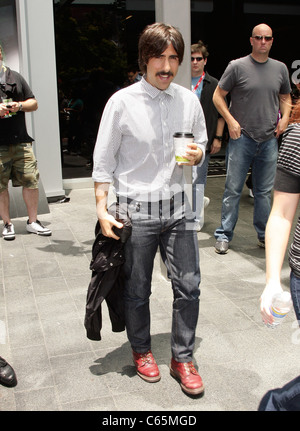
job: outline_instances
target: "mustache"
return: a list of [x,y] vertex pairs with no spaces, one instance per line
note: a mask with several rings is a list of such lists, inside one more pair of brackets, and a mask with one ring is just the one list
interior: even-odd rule
[[162,71],[160,71],[156,73],[156,76],[162,75],[166,75],[170,77],[174,76],[174,74],[170,71],[166,72]]

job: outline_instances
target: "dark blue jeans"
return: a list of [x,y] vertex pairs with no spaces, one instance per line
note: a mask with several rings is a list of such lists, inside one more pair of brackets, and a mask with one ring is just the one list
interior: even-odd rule
[[271,390],[266,393],[262,399],[258,408],[258,411],[300,411],[300,376],[299,376],[281,388]]
[[234,231],[238,218],[240,198],[250,166],[252,165],[252,170],[253,192],[255,197],[254,202],[253,224],[259,239],[265,239],[265,229],[271,208],[271,193],[273,186],[276,170],[276,165],[278,149],[278,143],[276,137],[261,143],[257,142],[242,133],[241,137],[235,140],[229,139],[226,151],[226,162],[227,172],[225,190],[223,195],[221,221],[221,226],[216,229],[214,234],[217,241],[231,241],[233,237]]
[[129,206],[132,223],[132,234],[125,246],[125,255],[126,261],[124,265],[125,281],[125,317],[127,334],[132,348],[135,352],[143,353],[151,348],[150,321],[150,313],[149,300],[151,293],[151,285],[154,259],[159,248],[163,260],[167,268],[173,291],[173,302],[171,348],[173,358],[179,362],[189,362],[192,358],[195,340],[195,331],[197,323],[199,310],[200,280],[199,255],[197,236],[193,228],[193,221],[182,216],[182,206],[180,205],[174,213],[174,207],[170,208],[169,201],[165,201],[161,204],[138,203],[134,200]]
[[300,323],[300,278],[295,275],[293,271],[291,271],[290,276],[290,287],[293,304],[298,323]]

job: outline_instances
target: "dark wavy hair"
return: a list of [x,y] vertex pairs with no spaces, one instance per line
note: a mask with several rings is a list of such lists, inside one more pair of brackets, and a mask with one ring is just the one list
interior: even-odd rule
[[138,46],[139,56],[139,65],[141,73],[146,73],[147,69],[147,65],[150,58],[156,57],[162,54],[167,48],[170,43],[172,44],[178,56],[179,60],[179,64],[181,64],[183,60],[184,50],[184,42],[183,38],[181,34],[177,28],[170,25],[165,24],[161,23],[156,23],[149,25],[145,28],[140,37]]
[[294,103],[294,104],[292,107],[291,116],[290,114],[289,124],[294,123],[300,123],[300,98],[298,98]]
[[204,58],[206,59],[209,55],[208,48],[207,50],[207,45],[204,44],[203,41],[200,40],[196,43],[191,45],[191,54],[192,54],[196,52],[201,52]]

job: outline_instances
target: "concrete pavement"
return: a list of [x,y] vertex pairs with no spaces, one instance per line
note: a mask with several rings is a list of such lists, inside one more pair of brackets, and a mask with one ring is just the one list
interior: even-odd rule
[[[136,375],[132,361],[130,347],[125,333],[112,333],[106,305],[102,307],[104,315],[103,321],[102,340],[98,342],[87,340],[84,323],[86,293],[91,274],[89,269],[96,217],[93,189],[71,190],[69,203],[50,203],[50,212],[38,218],[54,232],[51,237],[40,237],[27,233],[25,229],[26,218],[15,219],[16,240],[10,242],[0,239],[0,354],[15,368],[19,384],[14,388],[0,387],[0,411],[57,411],[92,410],[104,412],[137,411],[255,411],[262,397],[269,389],[282,386],[299,374],[300,340],[293,310],[280,328],[271,331],[262,325],[259,309],[259,298],[264,286],[265,274],[264,250],[258,248],[255,232],[252,225],[253,203],[245,186],[241,202],[239,219],[229,253],[221,256],[215,253],[213,231],[219,224],[225,177],[209,177],[206,192],[211,201],[205,213],[205,225],[198,235],[202,278],[200,310],[194,358],[206,387],[205,394],[200,398],[189,397],[182,392],[178,383],[169,374],[172,295],[170,284],[162,275],[159,254],[156,260],[151,301],[152,319],[152,349],[161,371],[162,377],[160,382],[153,384],[146,383]],[[289,286],[289,269],[286,260],[283,271],[285,288]]]

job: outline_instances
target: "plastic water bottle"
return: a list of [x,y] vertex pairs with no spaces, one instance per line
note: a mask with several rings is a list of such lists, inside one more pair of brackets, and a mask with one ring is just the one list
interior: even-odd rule
[[273,324],[268,324],[269,327],[274,328],[278,326],[284,319],[293,306],[290,292],[286,291],[283,291],[283,292],[275,294],[272,300],[272,304],[270,308],[270,311],[273,317]]

